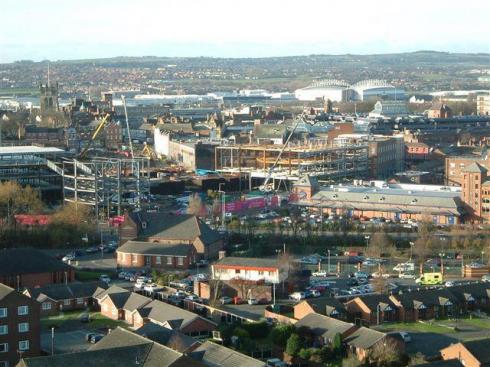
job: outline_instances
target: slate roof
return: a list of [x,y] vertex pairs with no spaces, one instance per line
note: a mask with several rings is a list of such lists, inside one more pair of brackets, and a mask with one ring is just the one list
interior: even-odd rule
[[0,300],[1,300],[11,293],[14,292],[14,289],[5,285],[1,283],[0,284]]
[[337,207],[368,210],[376,209],[376,210],[412,212],[416,213],[420,212],[421,208],[427,209],[431,209],[433,213],[448,213],[459,216],[463,206],[458,192],[413,191],[400,189],[390,189],[356,186],[349,186],[342,188],[324,188],[312,197],[312,201],[320,204],[325,207]]
[[167,256],[180,256],[184,257],[188,255],[190,250],[191,245],[185,244],[166,244],[149,242],[139,241],[128,241],[117,249],[117,252],[125,253],[140,254],[148,255]]
[[386,337],[386,334],[369,328],[361,327],[345,338],[344,342],[350,346],[366,350],[372,347],[381,340]]
[[206,341],[189,355],[193,358],[202,361],[207,367],[265,367],[266,363],[226,347],[217,344],[210,341]]
[[143,316],[147,317],[152,321],[161,324],[168,324],[173,329],[180,329],[197,319],[202,319],[209,323],[214,324],[213,322],[209,321],[194,313],[183,309],[158,300],[154,300],[137,311]]
[[[154,213],[142,212],[134,212],[129,215],[137,224],[141,231],[139,237],[159,237],[165,239],[171,240],[194,241],[197,237],[206,245],[214,243],[222,239],[220,234],[212,229],[194,215],[181,215],[163,214],[158,212]],[[142,222],[146,223],[146,228],[143,228]]]
[[391,296],[399,301],[402,306],[407,309],[416,309],[423,305],[427,307],[438,306],[444,306],[449,302],[453,304],[457,304],[458,300],[454,294],[448,289],[429,289],[425,290],[406,292],[396,295]]
[[342,334],[356,327],[354,324],[349,323],[342,321],[326,316],[314,313],[311,313],[301,319],[295,324],[296,328],[305,327],[311,330],[316,336],[331,339],[338,333]]
[[181,353],[158,343],[154,342],[149,339],[125,329],[118,327],[97,343],[90,347],[88,351],[109,351],[115,348],[140,346],[141,347],[146,347],[146,357],[143,364],[138,366],[151,367],[170,366],[174,367],[201,366],[203,365],[186,356]]
[[387,307],[389,307],[393,310],[395,310],[396,306],[392,301],[389,296],[389,295],[376,294],[374,295],[368,295],[356,297],[359,299],[372,311],[376,311],[378,306],[379,306],[382,311],[385,311]]
[[98,287],[94,292],[93,297],[97,299],[98,300],[100,300],[109,294],[124,293],[129,293],[129,291],[128,290],[118,286],[114,285],[106,289],[102,290]]
[[154,323],[149,322],[136,330],[135,329],[135,333],[151,340],[158,343],[183,353],[189,350],[193,346],[199,343],[197,340],[176,330],[172,330]]
[[332,313],[334,310],[340,313],[346,312],[345,305],[335,298],[323,298],[317,299],[311,298],[306,300],[305,300],[294,307],[301,305],[302,303],[306,303],[310,305],[313,309],[317,313],[328,316],[332,316]]
[[462,172],[473,173],[486,173],[488,170],[480,164],[478,162],[474,162],[468,166],[464,169],[463,168]]
[[151,298],[146,297],[134,292],[131,292],[131,293],[122,307],[124,310],[129,311],[131,312],[144,306],[151,302]]
[[277,258],[256,258],[234,257],[225,257],[218,260],[212,265],[218,265],[243,267],[266,268],[280,268],[280,264]]
[[450,292],[461,302],[465,302],[471,299],[469,298],[480,299],[490,299],[490,284],[481,282],[482,283],[476,283],[457,285],[450,288]]
[[45,273],[59,271],[68,271],[73,269],[72,267],[57,259],[41,251],[30,248],[17,248],[13,249],[6,249],[0,250],[0,276],[11,276],[23,274]]
[[464,342],[462,343],[465,348],[479,361],[481,365],[486,365],[490,364],[490,339],[487,338],[485,339],[476,340]]
[[295,182],[293,186],[311,187],[316,188],[320,185],[319,184],[318,181],[316,177],[308,176],[310,175],[307,175],[303,176]]
[[283,124],[280,125],[274,124],[267,125],[261,124],[254,126],[254,137],[257,139],[279,139],[285,137],[287,131],[287,127]]
[[59,284],[54,284],[36,288],[30,288],[26,290],[32,298],[42,303],[47,298],[57,301],[60,300],[91,297],[97,289],[104,290],[108,288],[107,283],[96,281],[95,282]]

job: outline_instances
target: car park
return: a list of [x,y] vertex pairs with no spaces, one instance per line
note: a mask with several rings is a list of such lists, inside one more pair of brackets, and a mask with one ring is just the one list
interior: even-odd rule
[[106,274],[102,274],[101,276],[100,274],[99,280],[108,284],[109,283],[111,282],[111,278],[107,275]]
[[231,297],[226,296],[219,298],[219,302],[221,305],[230,304],[231,304],[233,300],[232,299]]
[[300,301],[306,298],[306,294],[303,292],[295,292],[289,295],[289,299],[296,301]]

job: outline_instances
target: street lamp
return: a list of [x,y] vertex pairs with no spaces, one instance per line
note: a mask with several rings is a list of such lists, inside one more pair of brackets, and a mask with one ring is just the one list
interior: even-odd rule
[[331,273],[330,272],[330,264],[331,254],[330,249],[327,250],[328,258],[328,263],[327,274]]
[[365,235],[364,237],[366,240],[366,252],[369,248],[369,241],[371,236],[369,235]]
[[222,210],[222,227],[224,231],[226,229],[225,216],[225,191],[221,189],[222,185],[225,185],[225,183],[219,183],[219,188],[218,192],[221,194],[221,198],[222,204],[221,202]]

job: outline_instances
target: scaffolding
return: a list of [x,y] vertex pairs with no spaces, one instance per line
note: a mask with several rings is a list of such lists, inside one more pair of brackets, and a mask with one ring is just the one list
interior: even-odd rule
[[[279,180],[295,181],[300,177],[307,174],[321,179],[334,180],[353,177],[357,178],[366,176],[368,169],[368,144],[358,144],[341,147],[334,147],[323,144],[310,144],[308,145],[291,145],[284,150],[273,171],[272,179]],[[265,178],[270,168],[275,162],[282,149],[282,145],[228,145],[216,147],[215,164],[217,171],[229,173],[248,173],[251,178]]]
[[143,200],[148,197],[150,191],[149,160],[145,158],[122,159],[108,158],[95,158],[88,161],[81,161],[76,159],[64,161],[62,170],[63,186],[63,198],[65,202],[70,202],[93,206],[97,218],[108,217],[112,214],[121,215],[124,207],[140,208]]

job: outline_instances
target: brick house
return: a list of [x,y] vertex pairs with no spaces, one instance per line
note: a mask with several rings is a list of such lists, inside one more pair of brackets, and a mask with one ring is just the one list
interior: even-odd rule
[[57,284],[47,285],[42,287],[30,288],[25,289],[23,293],[29,297],[37,301],[41,304],[41,316],[47,316],[56,315],[61,311],[82,310],[92,306],[93,302],[93,293],[98,289],[107,289],[107,283],[97,281],[82,283],[76,282],[65,284]]
[[132,326],[134,324],[133,315],[134,311],[145,306],[152,301],[151,298],[146,297],[134,292],[133,292],[114,286],[107,290],[105,293],[98,296],[98,303],[100,307],[102,315],[115,320],[123,320]]
[[451,118],[453,114],[451,109],[447,104],[440,102],[438,102],[433,104],[429,110],[427,110],[427,117],[430,118],[439,118],[444,119]]
[[396,295],[391,295],[390,299],[397,308],[399,321],[404,322],[409,322],[421,320],[450,317],[459,314],[460,305],[455,295],[448,289],[427,289],[429,290],[414,291]]
[[187,269],[197,262],[197,253],[195,247],[189,244],[173,244],[153,242],[131,241],[127,241],[117,249],[117,265],[122,268],[140,268],[144,267],[154,269],[164,268],[167,269]]
[[157,324],[173,330],[177,330],[184,334],[195,337],[200,336],[209,336],[214,329],[215,331],[217,324],[194,313],[158,300],[154,300],[142,307],[137,309],[133,312],[134,325],[135,328],[139,328],[149,322]]
[[427,144],[419,142],[406,142],[405,145],[406,159],[410,161],[419,160],[425,160],[429,159],[431,151],[431,148]]
[[364,361],[368,356],[370,350],[380,343],[386,343],[389,339],[395,348],[400,351],[404,351],[405,344],[402,340],[398,339],[379,331],[364,327],[360,327],[352,333],[346,337],[343,341],[349,350],[357,356],[360,361]]
[[74,281],[74,268],[53,257],[50,256],[41,251],[30,248],[16,248],[0,250],[0,283],[4,284],[17,289],[21,289],[25,287],[36,287],[59,283],[68,283]]
[[313,313],[317,313],[326,316],[343,320],[347,317],[346,309],[343,303],[334,298],[325,298],[321,299],[308,299],[303,301],[299,303],[294,306],[294,318],[299,320],[309,314]]
[[330,345],[337,334],[340,334],[343,341],[358,328],[354,324],[346,322],[333,318],[314,313],[311,313],[299,320],[295,325],[296,329],[303,328],[310,332],[310,345],[314,347],[320,347],[326,345]]
[[40,353],[40,304],[34,300],[14,290],[13,288],[0,284],[0,366],[4,367],[15,366],[18,361],[20,356],[38,356]]
[[121,124],[117,121],[109,121],[104,128],[104,144],[107,149],[118,149],[122,143],[123,137],[123,130]]
[[441,355],[444,360],[458,360],[464,367],[477,367],[488,366],[490,363],[490,339],[482,339],[478,340],[468,341],[453,344],[441,350]]
[[379,317],[379,323],[387,321],[398,321],[398,309],[388,295],[367,295],[365,296],[360,296],[346,302],[345,307],[350,318],[354,320],[359,319],[364,323],[368,325],[376,325]]
[[125,215],[125,219],[119,228],[121,244],[123,244],[127,241],[137,239],[141,241],[165,244],[172,244],[176,245],[185,244],[193,245],[199,258],[217,258],[219,251],[223,249],[224,244],[222,236],[194,215],[176,215],[160,213],[138,212],[134,212]]

